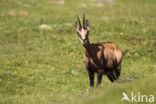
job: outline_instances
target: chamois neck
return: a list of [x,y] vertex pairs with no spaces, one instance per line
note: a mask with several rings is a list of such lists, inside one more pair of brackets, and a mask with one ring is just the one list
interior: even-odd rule
[[86,44],[83,45],[84,51],[88,53],[92,52],[90,51],[91,47],[89,39]]

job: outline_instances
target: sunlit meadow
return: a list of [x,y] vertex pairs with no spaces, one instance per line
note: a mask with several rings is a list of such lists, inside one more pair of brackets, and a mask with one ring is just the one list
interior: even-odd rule
[[[156,102],[156,27],[156,0],[0,0],[0,104],[122,104],[120,103],[127,104],[127,101],[121,101],[123,91],[129,95],[131,92],[149,95],[151,94],[155,96],[155,104]],[[115,42],[123,51],[122,73],[119,80],[112,84],[104,75],[101,87],[89,88],[89,79],[83,61],[83,49],[75,30],[74,25],[76,18],[76,13],[82,18],[84,12],[90,23],[90,33],[89,37],[91,42]]]

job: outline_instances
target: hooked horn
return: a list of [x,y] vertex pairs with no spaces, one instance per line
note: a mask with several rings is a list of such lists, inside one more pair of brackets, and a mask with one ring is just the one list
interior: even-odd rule
[[77,18],[79,23],[80,29],[82,28],[80,20],[77,14]]
[[83,14],[83,28],[85,28],[85,14]]

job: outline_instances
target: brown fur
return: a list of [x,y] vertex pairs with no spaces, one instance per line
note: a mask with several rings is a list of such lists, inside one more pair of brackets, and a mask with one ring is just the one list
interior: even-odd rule
[[90,44],[88,40],[87,44],[83,45],[84,49],[84,62],[90,78],[90,86],[94,86],[94,73],[96,73],[101,77],[97,78],[97,87],[101,82],[102,78],[102,74],[103,74],[107,75],[109,79],[113,82],[120,76],[121,66],[122,56],[122,52],[120,48],[113,43],[92,43]]
[[[84,51],[84,61],[86,68],[88,71],[88,73],[90,81],[90,85],[91,87],[94,86],[94,73],[97,73],[97,86],[100,85],[102,79],[102,75],[104,74],[107,75],[107,76],[111,82],[113,82],[119,78],[121,70],[122,54],[122,50],[117,46],[113,43],[108,42],[96,43],[92,43],[90,44],[88,36],[89,32],[89,25],[86,26],[88,26],[87,28],[83,27],[84,28],[78,28],[77,24],[76,22],[76,26],[77,32],[83,45]],[[79,21],[79,18],[78,19]]]

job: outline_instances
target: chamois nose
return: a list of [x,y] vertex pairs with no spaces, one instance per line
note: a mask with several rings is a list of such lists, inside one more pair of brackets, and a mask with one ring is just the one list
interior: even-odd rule
[[82,44],[85,44],[87,41],[87,39],[82,39]]
[[85,41],[87,39],[82,39],[82,41]]

